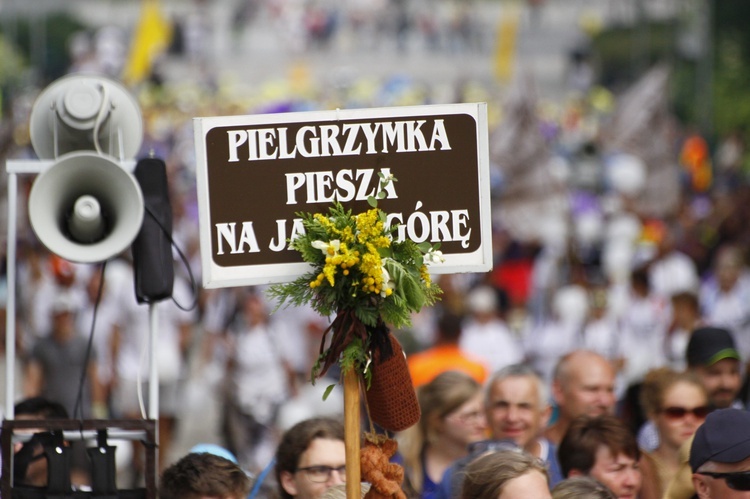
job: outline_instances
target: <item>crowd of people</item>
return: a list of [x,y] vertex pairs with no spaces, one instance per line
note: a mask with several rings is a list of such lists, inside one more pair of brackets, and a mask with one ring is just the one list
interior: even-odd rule
[[[680,372],[665,366],[649,372],[638,392],[647,420],[637,423],[618,411],[615,390],[616,368],[597,352],[580,349],[563,356],[554,368],[551,392],[539,373],[525,364],[511,364],[499,370],[482,384],[458,364],[446,363],[443,371],[416,388],[422,413],[418,424],[396,435],[400,448],[393,460],[404,468],[403,497],[460,499],[581,498],[587,499],[714,498],[745,497],[750,491],[750,413],[738,399],[740,358],[731,334],[725,329],[703,326],[693,332],[687,346],[687,369]],[[299,421],[283,434],[270,466],[274,468],[280,497],[312,499],[329,497],[344,486],[346,462],[344,427],[340,418],[316,417]],[[195,492],[230,499],[245,497],[250,484],[232,491],[209,490],[194,479]],[[164,473],[171,478],[174,469],[200,457],[190,454]],[[258,497],[264,480],[256,477],[251,497]],[[716,377],[733,379],[719,390]],[[172,478],[165,486],[185,488],[187,481],[177,484]]]
[[[743,382],[750,353],[747,248],[748,231],[742,222],[744,182],[735,167],[717,175],[716,191],[696,193],[686,188],[679,212],[660,220],[643,220],[639,243],[651,249],[650,258],[631,268],[627,281],[608,283],[595,258],[584,260],[574,242],[555,270],[559,286],[552,290],[535,286],[536,275],[550,271],[543,244],[517,241],[501,226],[495,226],[495,269],[489,273],[434,276],[444,293],[440,304],[415,316],[413,328],[396,332],[406,351],[424,419],[400,436],[399,461],[406,469],[405,489],[415,497],[459,497],[470,476],[481,482],[481,474],[498,463],[473,459],[490,449],[506,449],[511,441],[516,452],[540,460],[519,473],[562,493],[571,477],[592,477],[617,497],[657,497],[673,488],[709,487],[734,475],[721,475],[732,461],[719,461],[685,482],[686,445],[712,409],[745,409],[749,394]],[[162,470],[175,459],[170,449],[191,364],[214,381],[222,409],[221,442],[254,477],[261,474],[273,461],[285,431],[301,418],[340,412],[335,396],[324,404],[309,403],[308,373],[327,321],[306,308],[276,310],[261,287],[202,290],[194,288],[181,261],[177,263],[174,298],[160,306],[158,358],[160,386],[159,448]],[[147,389],[147,307],[137,304],[132,289],[132,263],[126,254],[103,265],[76,265],[48,252],[27,231],[19,249],[18,351],[23,369],[23,396],[57,400],[74,417],[142,418],[148,406],[140,401]],[[183,248],[193,269],[199,274],[194,198],[190,197],[189,169],[174,147],[168,159],[174,190],[175,242]],[[283,489],[298,490],[310,485],[310,467],[321,473],[311,483],[332,485],[328,479],[341,478],[341,462],[304,465],[306,478],[299,477],[299,463],[279,475]],[[165,144],[151,136],[149,147],[167,151]],[[142,464],[142,453],[133,453],[134,471]],[[320,497],[311,492],[298,492],[299,497]],[[187,306],[196,298],[199,306],[191,310]]]
[[[697,292],[679,291],[669,300],[660,299],[650,288],[649,268],[632,271],[633,303],[652,300],[651,305],[628,308],[630,315],[610,319],[614,330],[596,329],[600,343],[586,342],[595,313],[581,316],[573,335],[564,332],[573,325],[561,321],[552,337],[555,347],[541,343],[533,328],[540,327],[529,313],[520,327],[508,322],[508,294],[487,274],[435,276],[445,291],[442,302],[415,317],[413,330],[396,331],[407,349],[407,361],[422,413],[419,423],[396,435],[400,449],[394,460],[405,468],[403,488],[410,497],[492,497],[500,489],[512,494],[514,478],[521,489],[544,486],[555,498],[572,478],[586,478],[585,484],[620,498],[690,497],[693,492],[702,497],[731,497],[705,492],[734,476],[720,474],[750,456],[735,454],[713,466],[692,462],[694,436],[711,414],[747,410],[746,365],[742,330],[730,327],[728,321],[709,320],[701,307],[702,288],[721,295],[711,284],[714,274],[695,280]],[[191,285],[178,273],[173,301],[164,302],[159,318],[160,467],[166,471],[176,458],[170,450],[190,360],[207,376],[214,376],[222,413],[221,442],[242,469],[257,481],[256,497],[278,490],[287,497],[317,497],[344,479],[344,450],[340,407],[335,398],[319,404],[304,403],[311,387],[306,379],[327,320],[304,307],[275,310],[261,287],[231,288],[201,292],[197,310],[183,310],[191,301]],[[132,263],[121,257],[100,265],[77,265],[30,245],[22,261],[19,290],[35,298],[21,303],[34,306],[21,314],[19,344],[23,369],[23,396],[54,401],[62,413],[76,417],[144,418],[146,405],[138,402],[147,388],[147,307],[137,304],[132,289]],[[746,278],[737,246],[717,251],[717,259],[733,264],[722,267],[722,277],[734,276],[735,284]],[[323,416],[340,430],[319,429],[295,438],[292,427]],[[519,467],[506,486],[491,481],[503,466]],[[613,340],[620,345],[648,342],[648,351],[595,347]],[[79,452],[75,477],[84,486],[89,479]],[[143,449],[135,449],[129,470],[143,470]],[[594,305],[602,288],[581,286]],[[742,450],[746,437],[738,429],[732,440]],[[87,348],[94,313],[97,319],[90,353]],[[540,323],[547,329],[570,309]],[[549,350],[545,365],[535,356],[539,349]],[[672,328],[681,320],[680,343]],[[637,318],[642,323],[639,331],[628,328]],[[630,361],[644,366],[628,372]],[[740,480],[724,486],[745,487]],[[309,446],[317,438],[326,444]],[[144,479],[136,473],[132,483]]]

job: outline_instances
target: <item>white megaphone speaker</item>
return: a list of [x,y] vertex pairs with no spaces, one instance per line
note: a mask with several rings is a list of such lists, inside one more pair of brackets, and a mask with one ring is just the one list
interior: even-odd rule
[[107,154],[120,160],[133,158],[138,152],[142,141],[143,129],[141,112],[136,100],[122,85],[111,79],[97,75],[74,74],[57,79],[43,91],[34,103],[30,118],[30,135],[33,148],[40,159],[55,159],[59,156],[73,151],[92,150],[100,154]]
[[78,151],[61,156],[53,165],[39,174],[32,186],[29,197],[29,217],[32,228],[39,239],[50,251],[69,261],[84,263],[104,261],[120,253],[132,243],[142,226],[144,214],[144,201],[140,187],[134,176],[123,168],[114,158],[88,151]]

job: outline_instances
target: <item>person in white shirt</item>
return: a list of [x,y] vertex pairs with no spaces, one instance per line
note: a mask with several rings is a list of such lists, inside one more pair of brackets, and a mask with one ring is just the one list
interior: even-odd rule
[[[160,470],[168,456],[178,415],[180,411],[182,381],[186,375],[186,362],[187,350],[192,338],[195,316],[195,311],[181,309],[175,302],[187,307],[191,302],[190,290],[186,282],[176,277],[174,283],[173,300],[165,300],[154,305],[157,319],[156,331],[151,331],[148,304],[137,304],[133,283],[132,268],[125,261],[109,262],[107,270],[107,281],[116,292],[120,315],[118,322],[121,326],[116,354],[115,371],[116,376],[112,407],[115,417],[130,418],[142,418],[148,414],[149,372],[151,354],[157,356],[159,403],[159,446]],[[156,346],[153,353],[149,351],[149,334],[156,334]]]
[[278,443],[275,424],[279,408],[289,398],[293,387],[294,373],[280,343],[281,338],[277,333],[275,325],[269,321],[267,305],[262,295],[247,289],[239,301],[240,312],[235,323],[230,328],[231,346],[226,370],[227,380],[224,404],[223,427],[228,448],[236,455],[241,465],[252,472],[260,472],[271,459]]
[[494,371],[511,364],[515,364],[522,361],[524,356],[521,343],[510,330],[504,320],[500,317],[498,307],[498,298],[496,290],[488,286],[480,286],[471,291],[467,298],[467,303],[470,314],[464,324],[459,346],[463,351],[485,361],[490,370]]
[[727,328],[733,333],[738,349],[745,359],[750,357],[750,270],[744,265],[742,251],[738,246],[727,245],[720,248],[716,254],[713,263],[713,273],[704,283],[701,287],[699,296],[702,313],[707,323]]

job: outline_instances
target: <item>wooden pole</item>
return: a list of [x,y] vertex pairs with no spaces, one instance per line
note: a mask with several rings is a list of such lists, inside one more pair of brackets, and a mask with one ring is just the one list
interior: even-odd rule
[[344,413],[345,435],[346,467],[346,499],[361,499],[360,448],[360,386],[358,373],[353,369],[349,369],[344,374]]

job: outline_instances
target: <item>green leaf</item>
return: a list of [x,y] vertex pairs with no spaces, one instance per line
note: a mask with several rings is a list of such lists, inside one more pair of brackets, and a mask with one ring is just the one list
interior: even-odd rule
[[378,203],[376,198],[373,196],[368,196],[367,200],[369,205],[374,208],[376,208]]
[[421,252],[425,253],[429,251],[433,248],[432,247],[430,243],[426,241],[418,244],[417,245]]
[[334,388],[336,384],[332,384],[327,386],[323,394],[323,398],[322,396],[323,401],[326,401],[329,396]]
[[[379,216],[379,220],[385,225],[387,221],[387,217],[386,213],[381,210],[377,210],[379,211],[378,216]],[[391,230],[394,230],[396,228],[391,228]]]

